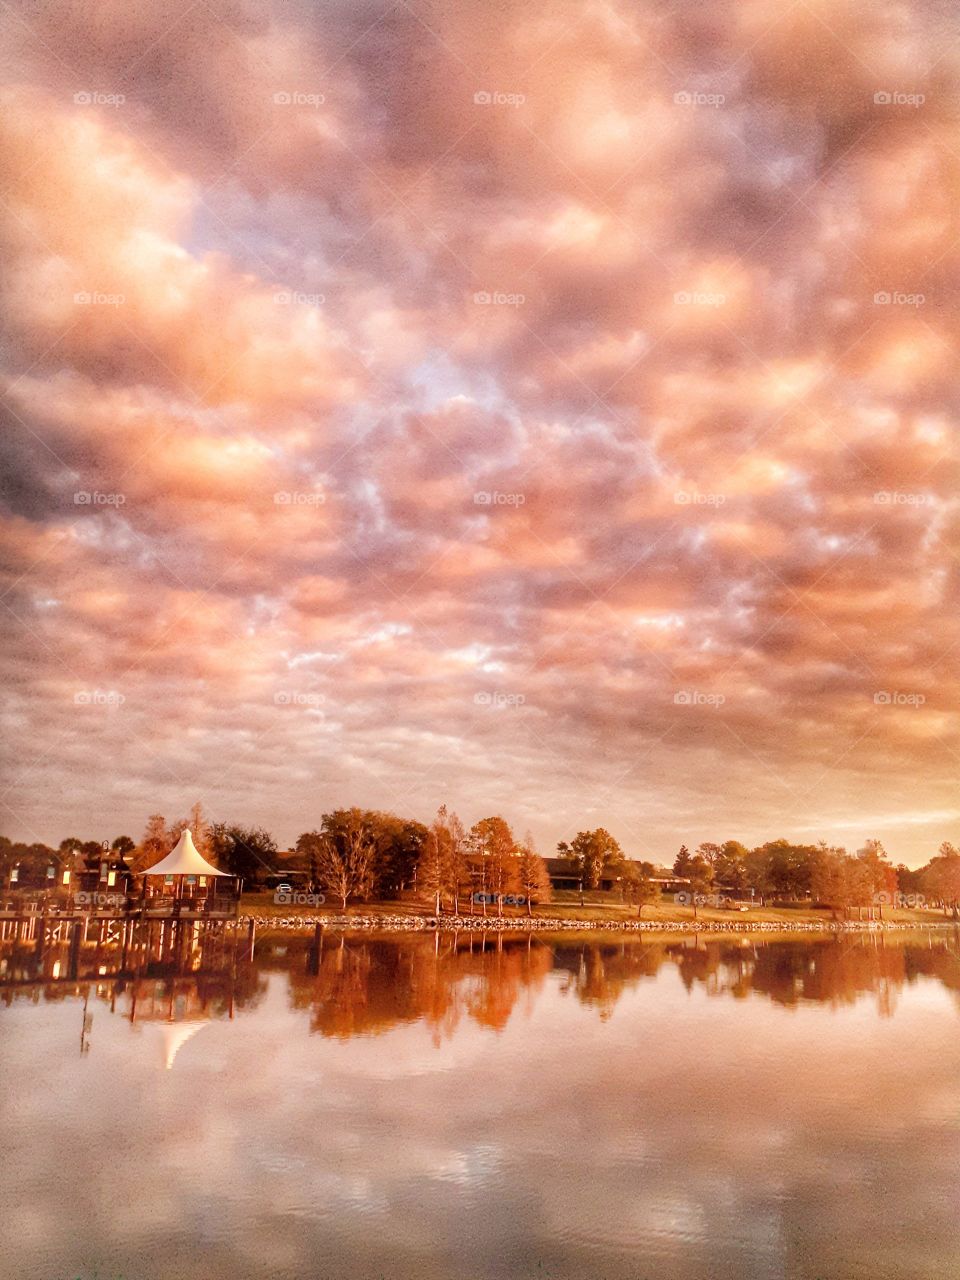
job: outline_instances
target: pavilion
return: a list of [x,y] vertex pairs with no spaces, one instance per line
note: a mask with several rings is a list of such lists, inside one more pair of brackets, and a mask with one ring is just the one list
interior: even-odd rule
[[208,912],[215,908],[232,913],[236,908],[242,888],[242,880],[215,867],[204,859],[195,846],[191,831],[185,827],[174,849],[153,866],[142,871],[145,898],[172,900],[174,911],[192,910]]

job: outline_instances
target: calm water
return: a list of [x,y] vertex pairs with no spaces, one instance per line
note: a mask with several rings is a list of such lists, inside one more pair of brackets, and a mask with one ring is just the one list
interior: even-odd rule
[[[755,1277],[956,1279],[960,1270],[960,942],[943,931],[926,937],[769,942],[541,941],[420,936],[325,941],[319,956],[302,939],[259,940],[255,962],[209,950],[202,959],[206,973],[171,978],[171,963],[143,962],[141,979],[82,979],[38,984],[27,953],[0,951],[0,1058],[3,1158],[0,1162],[0,1274],[20,1280],[237,1280],[256,1277],[346,1280],[438,1280],[531,1277],[541,1280],[742,1280]],[[201,958],[188,951],[175,961],[182,975]]]

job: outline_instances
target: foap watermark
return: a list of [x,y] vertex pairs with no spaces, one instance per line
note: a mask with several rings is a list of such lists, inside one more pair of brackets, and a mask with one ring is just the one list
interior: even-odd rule
[[325,696],[317,693],[308,693],[296,691],[280,691],[274,694],[274,704],[280,706],[292,706],[314,708],[319,708],[325,704]]
[[326,902],[326,896],[322,893],[294,890],[290,884],[285,883],[278,885],[274,895],[273,900],[276,905],[321,906]]
[[505,691],[480,691],[475,694],[473,698],[474,703],[479,706],[490,706],[495,708],[518,707],[524,705],[526,701],[525,695],[518,693],[509,693]]
[[473,293],[473,302],[478,305],[513,306],[522,306],[526,300],[524,294],[499,291],[488,291],[483,290]]
[[734,900],[723,894],[702,893],[691,891],[680,891],[674,894],[674,900],[677,905],[688,906],[703,906],[721,908]]
[[275,105],[317,108],[325,104],[326,99],[324,94],[320,92],[306,92],[298,90],[278,91],[272,95],[272,100]]
[[273,295],[273,302],[278,305],[300,305],[313,307],[325,305],[325,295],[318,293],[309,293],[294,291],[279,291]]
[[726,95],[719,93],[709,93],[691,90],[683,90],[674,94],[673,100],[676,105],[685,106],[718,108],[726,102]]
[[74,704],[80,706],[122,706],[126,701],[125,696],[116,691],[98,690],[83,690],[75,692],[73,696]]
[[82,106],[106,106],[116,108],[124,105],[127,97],[121,93],[108,93],[92,90],[78,91],[73,94],[73,103]]
[[926,702],[926,696],[917,692],[891,691],[876,691],[872,699],[877,706],[897,706],[922,707]]
[[273,494],[274,504],[278,506],[303,506],[310,507],[323,505],[326,501],[326,496],[323,492],[313,491],[280,491]]
[[919,506],[932,505],[934,500],[932,495],[926,493],[895,491],[879,491],[873,495],[873,502],[878,505],[905,506]]
[[507,92],[496,90],[477,90],[473,96],[474,105],[489,106],[502,106],[521,107],[526,101],[526,97],[523,93]]
[[873,94],[873,101],[875,105],[909,106],[917,109],[926,102],[926,96],[922,93],[898,91],[879,90]]
[[701,493],[697,491],[675,491],[673,498],[674,503],[678,505],[698,505],[719,507],[726,503],[726,495],[713,493]]
[[126,503],[126,494],[115,492],[87,491],[76,491],[73,495],[73,504],[80,506],[109,506],[120,507]]
[[107,293],[95,291],[78,291],[73,296],[74,305],[107,306],[122,306],[125,302],[125,295],[118,293]]
[[674,704],[680,706],[701,706],[717,708],[723,705],[726,701],[725,695],[717,693],[710,693],[693,690],[684,690],[675,692],[673,699]]
[[924,305],[927,297],[921,293],[911,293],[895,290],[893,291],[878,291],[873,296],[874,305],[910,306],[917,307]]
[[922,909],[926,906],[926,898],[923,894],[917,893],[908,894],[898,891],[879,891],[873,895],[873,906],[891,906],[897,908]]
[[475,505],[484,506],[522,506],[525,502],[525,494],[520,492],[480,491],[473,494],[473,501]]
[[498,894],[480,891],[475,891],[471,896],[471,902],[477,905],[491,905],[496,906],[499,901],[504,906],[524,906],[527,900],[524,895],[514,894]]
[[126,896],[121,893],[98,892],[79,890],[74,895],[74,902],[79,906],[99,908],[123,907],[126,902]]
[[717,292],[699,291],[676,291],[673,296],[673,300],[676,305],[686,305],[710,307],[720,307],[725,305],[727,298],[725,294]]

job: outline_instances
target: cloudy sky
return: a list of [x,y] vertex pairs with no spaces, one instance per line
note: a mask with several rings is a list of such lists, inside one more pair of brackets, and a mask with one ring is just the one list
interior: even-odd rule
[[884,839],[894,857],[917,863],[960,830],[960,654],[956,427],[960,173],[960,29],[946,0],[835,0],[450,2],[15,0],[0,6],[7,57],[0,145],[3,323],[1,569],[5,761],[0,830],[17,839],[138,835],[149,811],[179,817],[200,797],[211,816],[265,824],[285,844],[332,806],[358,803],[426,818],[445,800],[468,822],[496,810],[548,846],[584,826],[606,825],[633,855],[666,858],[704,838]]

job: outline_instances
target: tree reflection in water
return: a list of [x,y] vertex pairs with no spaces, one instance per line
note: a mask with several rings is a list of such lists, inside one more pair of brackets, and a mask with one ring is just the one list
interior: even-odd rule
[[5,943],[0,949],[0,1003],[53,1001],[93,994],[123,1017],[168,1021],[229,1016],[260,1003],[270,974],[285,977],[293,1010],[308,1012],[310,1032],[341,1039],[377,1034],[404,1023],[427,1026],[436,1045],[449,1038],[464,1018],[499,1033],[516,1013],[531,1014],[548,980],[563,998],[575,999],[608,1020],[623,994],[647,981],[673,972],[686,991],[739,1000],[761,997],[786,1008],[814,1003],[840,1007],[873,996],[880,1016],[892,1016],[903,986],[933,978],[953,993],[960,1009],[960,931],[946,930],[913,935],[863,934],[816,938],[692,937],[677,938],[545,937],[441,932],[403,935],[328,935],[316,943],[301,935],[263,935],[253,956],[232,952],[220,967],[192,969],[188,966],[57,981],[50,979],[49,966]]

